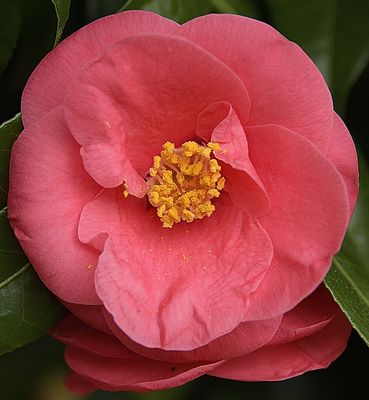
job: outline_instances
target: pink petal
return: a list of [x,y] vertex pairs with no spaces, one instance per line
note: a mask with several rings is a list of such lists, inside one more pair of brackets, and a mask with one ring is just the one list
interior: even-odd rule
[[286,344],[266,346],[249,354],[227,362],[208,374],[220,377],[245,381],[275,381],[290,378],[311,370],[325,368],[341,354],[347,345],[347,341],[351,332],[351,327],[344,315],[340,313],[326,326],[314,334]]
[[69,302],[89,304],[99,304],[94,287],[94,274],[98,256],[97,252],[80,243],[77,234],[78,223],[81,211],[85,204],[94,198],[99,188],[84,170],[79,154],[79,146],[70,134],[64,122],[61,109],[57,108],[24,130],[13,147],[10,165],[10,183],[8,203],[8,214],[15,233],[28,257],[46,286],[60,298]]
[[331,96],[322,76],[314,64],[297,45],[289,41],[270,26],[254,19],[233,15],[207,15],[187,22],[181,29],[180,34],[205,48],[229,66],[241,79],[248,91],[252,104],[248,125],[278,124],[295,131],[312,141],[320,150],[324,151],[328,148],[332,126],[333,113]]
[[267,234],[253,219],[231,204],[224,193],[217,205],[217,209],[211,217],[189,224],[179,223],[171,229],[163,229],[153,208],[148,209],[143,201],[130,197],[124,200],[119,191],[107,190],[86,206],[81,215],[79,235],[82,242],[87,243],[97,235],[107,233],[110,237],[106,242],[104,250],[100,257],[96,278],[96,288],[99,296],[119,327],[134,341],[146,347],[154,347],[169,350],[190,350],[202,346],[234,329],[244,315],[250,293],[256,288],[266,272],[272,258],[272,248]]
[[231,332],[217,339],[202,347],[189,351],[167,351],[159,349],[148,348],[140,345],[131,340],[128,336],[124,334],[114,322],[113,318],[105,311],[105,316],[108,323],[115,336],[124,344],[136,353],[151,359],[170,362],[185,362],[216,361],[233,358],[253,351],[267,343],[275,334],[280,324],[281,317],[263,321],[254,321],[242,323]]
[[159,153],[165,141],[170,140],[178,146],[195,135],[197,114],[211,103],[221,100],[229,100],[243,122],[247,120],[250,107],[248,95],[240,80],[231,69],[203,49],[188,41],[170,36],[152,34],[132,36],[117,43],[106,51],[101,58],[84,69],[69,85],[64,104],[67,123],[76,140],[82,145],[81,153],[86,169],[95,180],[104,187],[115,187],[126,181],[130,193],[143,198],[146,188],[143,179],[152,163],[152,156]]
[[72,315],[69,315],[51,331],[51,335],[56,339],[65,344],[79,348],[95,354],[107,357],[132,359],[130,358],[140,358],[140,356],[136,356],[133,352],[126,347],[117,339],[111,335],[105,334],[85,324]]
[[75,304],[69,303],[62,301],[62,304],[70,311],[80,320],[86,324],[90,326],[107,334],[112,335],[112,333],[105,320],[104,315],[102,310],[104,306],[96,305],[97,306],[91,305],[87,305]]
[[153,13],[138,11],[130,11],[116,14],[99,19],[82,28],[63,41],[44,58],[29,78],[22,97],[22,120],[26,127],[54,108],[62,104],[66,88],[73,76],[94,60],[98,59],[107,47],[128,36],[144,33],[174,33],[179,27],[176,23]]
[[207,141],[215,142],[221,144],[221,151],[216,152],[216,158],[224,162],[222,165],[222,173],[226,178],[226,188],[234,204],[244,208],[254,215],[261,215],[266,213],[270,207],[270,202],[265,190],[264,186],[249,158],[248,144],[244,130],[235,111],[229,103],[225,102],[218,102],[210,105],[198,115],[197,128],[196,132],[199,137]]
[[283,315],[282,321],[275,335],[268,345],[272,345],[288,343],[316,333],[327,325],[340,311],[338,306],[335,302],[327,289],[326,289],[322,283],[313,293],[305,299],[289,312]]
[[79,396],[84,396],[89,394],[95,391],[97,389],[96,388],[92,383],[73,372],[70,372],[66,377],[64,383],[68,390]]
[[250,153],[250,158],[265,186],[272,205],[269,213],[258,219],[270,236],[274,250],[274,258],[267,274],[258,289],[253,295],[245,319],[263,319],[286,312],[314,290],[323,279],[330,266],[331,258],[340,248],[348,223],[349,215],[347,195],[343,180],[331,163],[306,139],[284,128],[274,125],[249,127],[247,131]]
[[357,198],[359,185],[358,178],[358,162],[355,147],[349,132],[339,116],[334,112],[334,124],[331,139],[327,153],[327,157],[335,166],[345,182],[350,203],[350,214],[352,214]]
[[222,363],[167,363],[143,358],[141,359],[132,359],[110,358],[97,355],[68,345],[65,355],[66,361],[68,365],[73,371],[92,382],[96,387],[107,390],[114,391],[136,391],[159,390],[166,389],[184,384],[185,383],[207,373]]
[[[202,375],[221,363],[188,363],[162,362],[148,359],[134,353],[111,335],[107,335],[88,326],[74,317],[70,315],[52,331],[52,336],[67,345],[66,360],[69,365],[78,374],[72,374],[68,379],[68,387],[75,392],[81,392],[88,382],[93,383],[96,387],[109,390],[133,390],[137,391],[162,389],[179,385]],[[81,387],[82,383],[86,384]]]
[[100,388],[110,390],[133,390],[138,391],[160,389],[180,385],[205,373],[222,363],[209,363],[205,362],[197,363],[191,363],[161,362],[145,358],[132,352],[115,338],[104,334],[86,325],[73,316],[69,316],[55,328],[52,333],[54,337],[67,345],[66,360],[70,367],[85,378]]

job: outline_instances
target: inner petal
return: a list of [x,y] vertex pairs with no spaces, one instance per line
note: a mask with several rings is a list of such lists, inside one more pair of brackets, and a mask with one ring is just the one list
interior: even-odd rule
[[267,234],[254,218],[233,206],[226,192],[218,200],[217,209],[211,218],[176,224],[172,229],[164,229],[156,215],[153,207],[148,208],[144,201],[133,196],[123,197],[120,190],[104,190],[82,210],[79,228],[79,238],[84,243],[93,245],[95,238],[102,234],[109,238],[99,259],[95,281],[98,295],[120,329],[132,340],[146,347],[183,351],[203,346],[237,327],[244,316],[250,295],[259,285],[269,267],[273,252],[272,246]]
[[222,163],[222,174],[226,177],[227,183],[227,190],[233,203],[237,206],[246,210],[256,216],[264,215],[270,210],[270,201],[263,183],[257,173],[249,156],[248,140],[243,126],[235,110],[229,102],[222,101],[213,103],[204,109],[197,117],[197,124],[196,135],[203,140],[219,143],[222,150],[215,153],[215,157]]
[[99,60],[90,64],[75,77],[68,86],[64,102],[64,117],[72,134],[81,147],[81,154],[85,169],[100,186],[107,188],[119,187],[124,182],[128,184],[130,193],[140,198],[145,195],[143,177],[147,171],[153,155],[159,153],[163,142],[170,140],[178,145],[190,139],[189,134],[196,131],[196,116],[211,103],[226,100],[234,107],[243,122],[247,121],[250,108],[250,101],[246,90],[242,83],[230,68],[200,47],[186,40],[171,36],[151,34],[128,37],[108,48]]

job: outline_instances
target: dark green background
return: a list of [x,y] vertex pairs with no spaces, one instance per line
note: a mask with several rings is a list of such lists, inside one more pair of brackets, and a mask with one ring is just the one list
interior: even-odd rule
[[[221,399],[261,399],[284,400],[369,398],[369,385],[368,372],[369,350],[362,340],[354,333],[344,354],[327,370],[315,371],[287,381],[271,383],[243,383],[207,377],[203,377],[180,388],[164,392],[141,394],[114,394],[98,392],[88,398],[97,400],[130,399],[216,400]],[[11,353],[0,356],[0,400],[69,400],[74,398],[63,389],[62,378],[66,368],[63,361],[62,346],[45,336],[33,343]],[[56,23],[55,12],[51,0],[20,1],[21,9],[20,32],[15,51],[0,79],[0,122],[10,118],[19,112],[21,93],[29,75],[40,60],[53,46]],[[255,16],[275,26],[289,38],[299,42],[310,54],[317,54],[316,43],[309,42],[313,30],[318,35],[324,36],[324,29],[333,29],[328,20],[344,2],[338,0],[321,3],[333,5],[332,9],[320,5],[308,15],[309,0],[258,0],[252,1],[230,0],[225,3],[246,14]],[[344,118],[364,156],[369,159],[369,67],[362,68],[352,88],[346,88],[345,60],[353,55],[346,55],[345,50],[337,55],[334,62],[336,71],[330,82],[340,114]],[[96,18],[117,11],[123,4],[124,0],[72,0],[70,18],[66,26],[64,37]],[[352,0],[349,6],[336,22],[337,38],[344,34],[340,30],[346,23],[353,32],[351,47],[369,46],[369,18],[358,22],[357,15],[362,7],[369,9],[369,0]],[[176,17],[182,20],[203,13],[214,11],[216,7],[201,1],[185,0],[191,5],[185,12],[179,8],[166,8],[163,12],[176,12]],[[320,51],[325,52],[323,43]],[[222,1],[214,1],[222,6]]]

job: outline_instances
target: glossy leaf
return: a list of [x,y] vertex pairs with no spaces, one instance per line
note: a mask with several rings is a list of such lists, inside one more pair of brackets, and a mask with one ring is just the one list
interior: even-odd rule
[[256,18],[260,18],[260,13],[258,7],[260,5],[260,1],[258,5],[258,0],[210,0],[210,2],[214,7],[216,11],[220,13],[224,13],[237,14]]
[[52,0],[52,1],[54,5],[57,17],[57,26],[55,38],[54,47],[58,44],[62,35],[65,25],[69,17],[69,12],[71,0]]
[[335,108],[340,114],[344,112],[349,91],[367,64],[369,57],[369,2],[365,0],[356,0],[354,3],[350,0],[270,0],[269,5],[276,27],[290,39],[298,43],[314,60],[324,75],[331,89],[335,103]]
[[6,214],[6,207],[0,211],[0,235],[1,239],[0,252],[0,354],[11,351],[36,339],[43,335],[64,316],[64,309],[51,294],[41,282],[20,247],[10,227]]
[[0,210],[6,205],[8,188],[8,178],[9,168],[10,152],[13,144],[16,139],[22,130],[22,126],[21,115],[17,114],[16,116],[0,125]]
[[119,10],[121,11],[135,9],[140,9],[155,12],[163,16],[174,20],[179,23],[185,22],[197,16],[205,14],[211,11],[212,7],[208,1],[188,0],[130,0]]
[[10,58],[15,48],[19,34],[20,26],[20,12],[21,14],[20,0],[0,0],[0,75],[7,65]]
[[326,284],[354,327],[369,346],[369,210],[368,206],[369,202],[369,170],[363,159],[361,159],[360,168],[360,190],[359,199],[350,226],[340,253],[335,258],[332,267],[325,280]]

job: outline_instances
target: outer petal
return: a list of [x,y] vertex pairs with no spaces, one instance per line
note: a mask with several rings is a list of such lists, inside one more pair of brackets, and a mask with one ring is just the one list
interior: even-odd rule
[[147,209],[143,201],[133,198],[123,199],[119,191],[105,191],[85,208],[81,215],[79,237],[84,242],[88,242],[96,236],[105,232],[110,236],[100,257],[96,278],[97,291],[106,308],[114,317],[116,323],[131,339],[144,346],[173,350],[190,350],[202,346],[234,329],[243,317],[250,293],[255,289],[266,272],[272,256],[272,248],[267,234],[253,219],[227,202],[227,196],[223,195],[212,217],[189,224],[179,224],[171,229],[164,229],[152,208]]
[[[136,391],[164,389],[182,384],[199,376],[209,371],[222,363],[170,363],[151,360],[135,354],[127,348],[115,338],[94,329],[86,325],[73,316],[69,316],[51,332],[55,338],[67,344],[66,360],[71,369],[75,371],[81,379],[88,381],[98,388],[110,390],[132,390]],[[70,389],[80,389],[80,382],[69,384]],[[78,379],[74,375],[73,380]]]
[[269,381],[285,379],[301,374],[307,371],[326,367],[341,354],[345,347],[351,331],[351,326],[326,289],[322,286],[290,312],[284,315],[281,325],[272,341],[262,348],[244,356],[229,361],[210,373],[213,375],[233,379],[252,381],[258,381],[265,380]]
[[79,375],[91,382],[97,387],[103,389],[113,391],[136,391],[159,390],[166,389],[184,384],[185,383],[207,373],[222,363],[193,363],[189,364],[181,363],[166,363],[143,358],[141,359],[134,359],[110,358],[96,355],[92,353],[69,346],[66,351],[65,356],[68,366]]
[[233,69],[246,86],[252,103],[250,118],[248,124],[255,125],[272,123],[281,125],[295,131],[309,139],[322,151],[326,150],[329,143],[332,127],[333,110],[331,96],[322,76],[316,67],[300,47],[289,41],[269,25],[263,23],[253,19],[234,15],[207,15],[190,21],[183,25],[180,34],[205,48]]
[[351,332],[351,326],[343,315],[339,315],[332,320],[327,326],[315,334],[301,339],[295,342],[274,346],[266,346],[261,349],[242,357],[230,361],[208,374],[220,377],[245,381],[274,381],[290,378],[311,370],[325,368],[341,354],[347,345],[347,341]]
[[51,331],[51,335],[56,339],[65,344],[80,348],[97,355],[108,357],[129,359],[134,358],[142,358],[138,355],[136,355],[113,336],[105,334],[85,324],[72,315],[69,315]]
[[82,28],[63,41],[44,58],[29,78],[22,97],[22,117],[24,125],[27,126],[54,108],[62,104],[66,86],[75,74],[102,54],[112,44],[128,36],[144,33],[174,33],[179,27],[175,22],[149,12],[135,11],[129,11],[116,14],[99,19]]
[[254,321],[242,323],[231,332],[217,339],[202,347],[189,351],[166,351],[159,349],[148,348],[140,345],[131,340],[128,336],[124,334],[114,322],[112,317],[105,311],[105,316],[108,323],[115,336],[124,344],[136,353],[140,354],[151,359],[172,362],[184,362],[215,361],[234,358],[252,351],[262,346],[272,338],[280,325],[281,317],[277,317],[270,320],[260,321]]
[[12,227],[24,250],[46,286],[64,301],[88,304],[99,304],[100,302],[96,295],[93,278],[98,256],[97,252],[78,241],[77,230],[80,213],[85,204],[94,198],[99,188],[84,170],[79,154],[79,146],[70,134],[64,122],[61,109],[55,109],[30,127],[25,129],[13,147],[10,165],[10,183],[8,203],[8,213]]
[[272,204],[271,211],[258,219],[270,235],[274,249],[274,258],[266,276],[256,292],[252,296],[252,300],[245,319],[265,318],[283,313],[293,307],[314,290],[323,279],[330,265],[331,257],[339,250],[348,224],[349,214],[348,200],[343,180],[331,163],[309,142],[304,138],[279,126],[269,125],[248,128],[247,132],[251,159],[266,188]]
[[143,179],[152,163],[153,155],[160,153],[163,143],[170,140],[178,146],[195,135],[197,115],[210,103],[221,100],[228,100],[238,112],[241,119],[246,122],[250,107],[248,95],[242,83],[229,67],[195,44],[180,38],[154,34],[129,37],[115,44],[98,60],[85,69],[73,80],[68,88],[64,104],[66,120],[75,138],[82,146],[81,152],[85,168],[98,183],[105,187],[115,187],[127,181],[129,193],[142,198],[146,192],[146,186]]
[[96,390],[96,387],[90,382],[73,372],[71,372],[71,373],[67,375],[64,382],[66,387],[72,392],[80,396],[84,396],[93,392]]
[[358,162],[355,147],[350,134],[340,117],[335,112],[334,117],[334,122],[332,135],[327,154],[328,159],[334,164],[338,171],[342,176],[346,185],[347,190],[350,203],[350,214],[352,214],[357,199],[358,191]]
[[105,320],[103,312],[103,306],[99,305],[85,305],[68,303],[62,301],[62,304],[75,316],[86,324],[90,326],[107,334],[112,335],[111,331]]
[[266,213],[270,207],[270,201],[267,195],[263,184],[250,160],[247,140],[245,132],[235,111],[229,103],[225,102],[218,102],[210,105],[198,115],[196,134],[201,138],[207,141],[218,142],[221,146],[221,151],[216,152],[216,158],[224,162],[222,166],[222,173],[226,178],[227,183],[226,188],[234,204],[245,209],[254,215],[261,215]]
[[275,335],[268,345],[278,345],[292,342],[311,335],[319,331],[332,321],[332,320],[340,312],[339,307],[323,284],[321,284],[312,294],[305,299],[289,312],[283,315],[282,321]]

